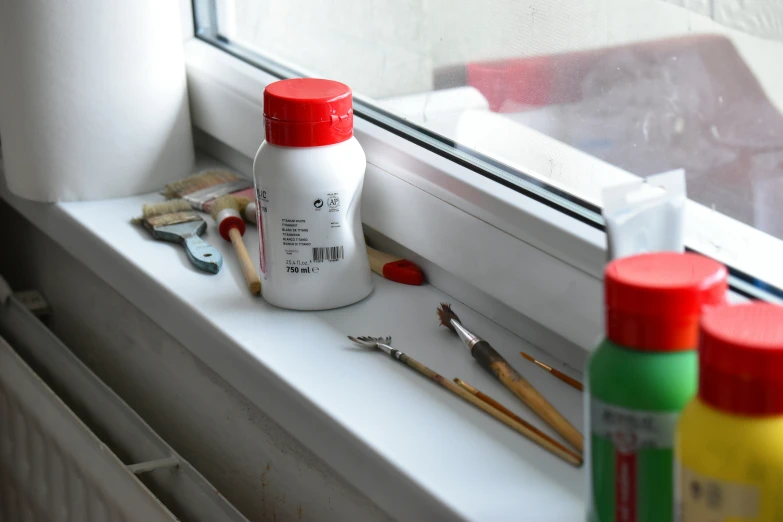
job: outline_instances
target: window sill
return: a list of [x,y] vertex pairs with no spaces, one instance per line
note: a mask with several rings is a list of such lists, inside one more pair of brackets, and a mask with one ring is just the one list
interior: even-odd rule
[[[129,218],[139,214],[141,205],[160,196],[148,195],[116,200],[46,205],[27,202],[9,194],[3,183],[1,194],[13,207],[152,318],[216,372],[394,518],[404,520],[499,519],[519,512],[534,520],[576,520],[583,517],[583,474],[420,376],[377,353],[363,353],[344,338],[349,334],[391,334],[395,345],[448,377],[461,377],[507,405],[547,433],[553,433],[475,363],[452,334],[437,326],[435,308],[439,302],[454,300],[432,286],[408,287],[376,278],[376,289],[368,299],[354,306],[330,311],[306,313],[277,309],[247,294],[231,248],[210,229],[207,239],[224,254],[224,269],[214,277],[193,270],[179,247],[153,241],[144,231],[129,224]],[[582,395],[521,359],[517,351],[524,350],[551,364],[559,364],[550,356],[465,306],[456,305],[463,322],[488,339],[576,426],[582,426]],[[244,237],[252,257],[257,257],[257,239],[252,231]],[[580,378],[566,366],[562,369]]]

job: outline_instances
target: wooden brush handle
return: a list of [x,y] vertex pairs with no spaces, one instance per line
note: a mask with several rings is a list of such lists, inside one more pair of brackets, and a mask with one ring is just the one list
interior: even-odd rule
[[551,371],[552,375],[569,385],[578,390],[583,392],[583,386],[580,382],[573,378],[558,370],[553,368]]
[[367,246],[366,248],[370,265],[372,271],[384,277],[383,268],[387,263],[389,263],[401,260],[401,258],[377,250]]
[[473,387],[461,380],[455,378],[454,382],[459,386],[486,403],[533,432],[563,452],[571,456],[574,461],[581,464],[582,460],[582,456],[563,445],[520,417],[490,396]]
[[237,228],[230,228],[229,235],[238,259],[247,285],[253,295],[261,295],[261,283],[252,261],[249,256],[242,238],[241,234]]
[[491,373],[507,388],[511,391],[564,438],[568,442],[581,453],[583,449],[583,438],[579,431],[564,417],[523,377],[517,371],[513,369],[505,359],[485,341],[480,341],[473,346],[472,354],[482,367]]
[[456,384],[437,373],[421,363],[401,352],[392,353],[392,356],[413,369],[429,378],[460,397],[529,439],[543,448],[571,464],[578,467],[582,465],[582,458],[554,444],[534,428],[532,429],[518,422],[472,394]]

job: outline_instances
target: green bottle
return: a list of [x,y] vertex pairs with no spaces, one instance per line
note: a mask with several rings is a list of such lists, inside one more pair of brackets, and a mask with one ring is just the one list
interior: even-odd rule
[[724,304],[727,288],[727,270],[720,263],[699,255],[668,252],[636,255],[611,262],[605,272],[606,337],[588,361],[587,416],[589,487],[589,521],[594,522],[671,522],[673,518],[673,447],[675,426],[680,412],[697,391],[697,347],[699,318],[706,307]]

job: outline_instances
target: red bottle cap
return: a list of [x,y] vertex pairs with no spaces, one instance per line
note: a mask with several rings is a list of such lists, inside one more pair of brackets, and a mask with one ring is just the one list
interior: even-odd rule
[[610,262],[605,271],[606,330],[608,339],[620,345],[640,350],[666,352],[694,349],[698,343],[698,327],[700,317],[706,307],[723,304],[728,286],[726,269],[722,264],[701,255],[685,253],[661,252],[637,255]]
[[353,134],[352,94],[350,88],[342,83],[329,80],[309,78],[301,78],[278,81],[268,85],[264,91],[264,114],[266,141],[276,145],[292,147],[309,147],[335,144],[350,139]]
[[705,314],[701,322],[701,336],[699,348],[699,397],[706,403],[721,410],[742,415],[783,415],[783,307],[761,302],[755,302],[741,305],[722,307]]

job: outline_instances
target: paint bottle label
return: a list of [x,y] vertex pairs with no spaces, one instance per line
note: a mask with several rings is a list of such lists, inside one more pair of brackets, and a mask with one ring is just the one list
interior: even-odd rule
[[675,517],[676,522],[726,522],[739,519],[747,522],[758,520],[760,513],[760,488],[756,485],[740,483],[717,479],[698,473],[678,463],[678,470],[676,478],[675,501],[676,510]]
[[[672,519],[672,491],[664,485],[672,483],[672,462],[674,434],[679,413],[634,410],[618,407],[591,397],[590,404],[591,432],[592,485],[594,504],[592,510],[600,516],[594,518],[603,522],[664,522]],[[660,484],[660,488],[649,485]]]
[[267,266],[276,265],[274,277],[290,279],[328,279],[337,277],[342,265],[346,263],[346,257],[355,255],[356,246],[353,240],[353,228],[346,221],[348,213],[344,210],[352,204],[351,190],[333,190],[315,191],[305,196],[291,191],[279,190],[275,191],[263,190],[258,198],[258,205],[260,216],[259,239],[261,251],[261,271],[267,279],[271,276]]

